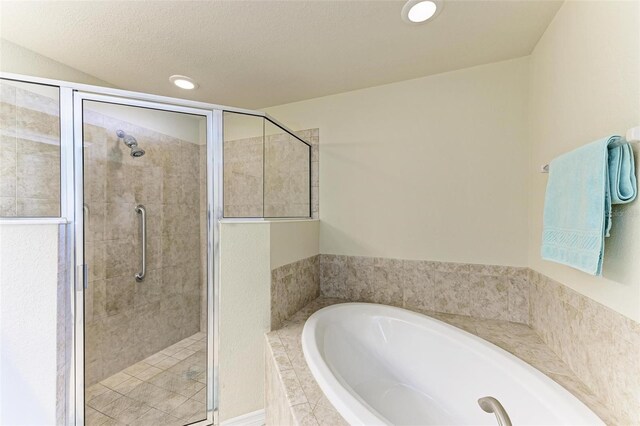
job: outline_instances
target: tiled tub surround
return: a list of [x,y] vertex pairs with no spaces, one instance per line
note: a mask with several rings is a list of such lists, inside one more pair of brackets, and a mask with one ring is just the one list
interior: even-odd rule
[[527,275],[527,268],[470,264],[363,257],[321,254],[320,259],[320,272],[321,294],[327,297],[333,297],[353,301],[379,303],[408,308],[426,309],[432,311],[491,319],[497,319],[525,323],[529,323],[529,293]]
[[87,405],[85,415],[87,426],[145,425],[152,426],[179,426],[206,418],[206,333],[197,333],[89,387],[85,395]]
[[[265,379],[266,393],[266,426],[303,425],[330,425],[335,426],[347,424],[324,395],[308,368],[302,351],[301,336],[305,321],[314,312],[326,306],[344,302],[344,300],[321,297],[312,302],[285,322],[282,328],[266,334],[266,375]],[[532,328],[526,325],[502,320],[481,319],[458,315],[431,312],[414,308],[412,309],[453,325],[493,343],[527,362],[563,386],[588,406],[608,424],[629,424],[619,422],[605,405],[601,403],[595,394],[581,382],[566,364],[546,345]]]
[[[320,293],[322,297],[345,301],[358,301],[387,304],[424,312],[433,312],[433,316],[461,315],[462,321],[468,321],[472,324],[492,324],[483,320],[507,321],[531,326],[531,330],[540,337],[546,348],[552,350],[581,381],[564,387],[583,386],[582,394],[591,394],[588,404],[600,414],[604,411],[598,408],[594,397],[610,410],[605,416],[613,424],[640,424],[640,325],[555,281],[527,268],[514,267],[330,255],[322,254],[320,258]],[[283,279],[279,277],[293,276],[290,264],[285,269],[272,271],[272,330],[290,318],[301,299],[300,294],[310,294],[312,280]],[[548,374],[564,386],[566,371]],[[490,341],[502,346],[499,336],[493,336]],[[520,355],[516,348],[509,350]]]
[[320,295],[320,256],[316,255],[299,261],[276,268],[271,273],[271,329],[276,329],[280,327],[284,321],[290,317]]
[[530,289],[531,325],[546,344],[566,362],[571,369],[600,399],[613,413],[618,421],[612,423],[628,425],[640,425],[640,324],[629,319],[551,279],[535,271],[529,270]]
[[[147,357],[201,330],[201,231],[200,184],[204,185],[199,168],[199,146],[85,109],[85,202],[88,208],[85,254],[89,268],[89,284],[85,294],[85,350],[86,384],[91,385],[142,360]],[[140,252],[139,219],[133,208],[138,204],[144,204],[147,210],[147,276],[143,282],[136,282],[134,276],[139,267]],[[114,136],[117,128],[135,136],[146,154],[139,158],[131,158],[128,148]]]
[[23,84],[23,88],[0,82],[0,216],[58,216],[60,212],[60,139],[59,100],[26,90],[29,85]]
[[[294,133],[311,144],[311,165],[309,165],[309,151],[306,145],[286,133],[279,133],[257,137],[225,141],[224,146],[224,217],[306,217],[309,213],[309,201],[311,197],[312,216],[317,218],[319,210],[318,196],[319,180],[318,176],[319,156],[319,129],[310,129]],[[309,191],[309,177],[311,181],[311,195]]]

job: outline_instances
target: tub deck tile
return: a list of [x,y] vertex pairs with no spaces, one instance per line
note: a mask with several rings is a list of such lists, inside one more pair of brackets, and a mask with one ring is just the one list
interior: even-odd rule
[[[288,407],[293,425],[326,425],[339,426],[348,424],[331,404],[317,384],[305,361],[301,345],[301,335],[305,321],[315,312],[327,306],[349,301],[335,298],[319,297],[308,304],[288,320],[283,322],[282,327],[266,334],[267,357],[277,371],[267,368],[268,380],[272,384],[275,378],[279,383],[287,401],[277,401],[278,407],[269,406],[275,403],[272,395],[267,395],[267,419],[269,419],[269,410],[281,410]],[[561,385],[585,404],[607,424],[621,424],[608,408],[602,404],[593,392],[577,378],[568,365],[562,361],[531,327],[525,324],[493,319],[484,319],[467,316],[434,312],[418,308],[412,310],[433,317],[489,341],[528,363]]]

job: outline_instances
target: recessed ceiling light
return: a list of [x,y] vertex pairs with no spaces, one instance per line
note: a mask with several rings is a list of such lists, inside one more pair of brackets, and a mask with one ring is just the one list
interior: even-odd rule
[[190,78],[186,76],[180,75],[171,75],[170,80],[173,84],[182,89],[188,90],[192,90],[198,87],[197,83]]
[[441,12],[443,4],[441,0],[409,0],[404,6],[401,13],[402,18],[407,22],[414,24],[423,23],[434,18]]

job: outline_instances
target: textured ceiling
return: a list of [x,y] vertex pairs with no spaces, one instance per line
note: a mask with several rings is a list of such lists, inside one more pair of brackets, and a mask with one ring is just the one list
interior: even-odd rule
[[[259,108],[348,91],[526,55],[531,51],[560,6],[562,2],[541,0],[516,1],[446,0],[443,12],[433,21],[423,25],[408,25],[399,17],[403,1],[237,1],[4,1],[0,3],[0,37],[99,78],[121,88],[250,108]],[[173,74],[183,74],[194,78],[201,86],[194,92],[181,91],[170,84],[167,78]]]

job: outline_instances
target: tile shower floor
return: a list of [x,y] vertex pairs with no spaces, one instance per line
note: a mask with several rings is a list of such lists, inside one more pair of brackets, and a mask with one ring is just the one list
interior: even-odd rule
[[206,333],[197,333],[119,372],[88,388],[85,394],[86,407],[85,416],[87,426],[130,425],[142,426],[171,425],[183,425],[204,419],[206,415]]

